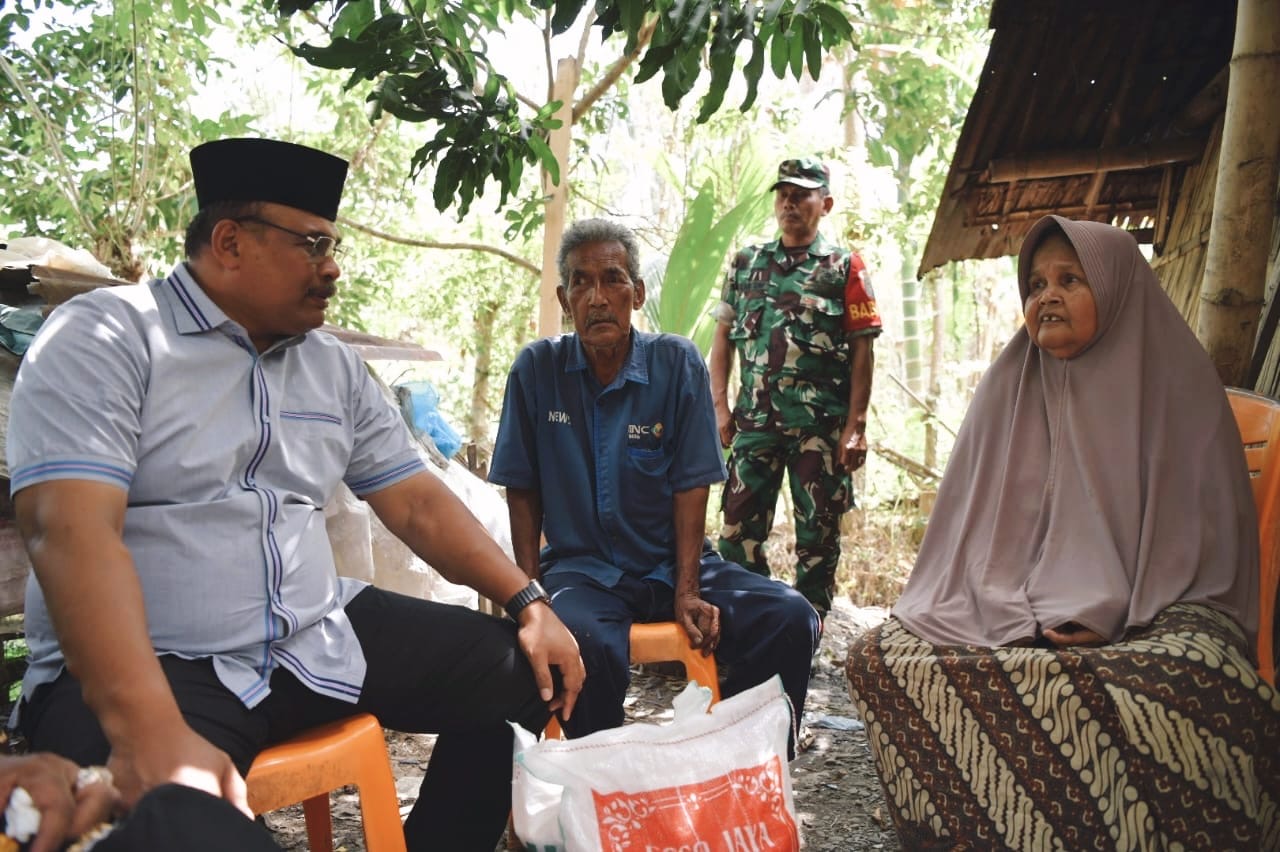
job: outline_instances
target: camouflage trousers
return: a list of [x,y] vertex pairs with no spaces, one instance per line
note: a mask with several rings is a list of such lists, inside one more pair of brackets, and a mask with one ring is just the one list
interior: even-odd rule
[[854,505],[850,474],[835,471],[835,444],[839,434],[819,434],[797,430],[739,431],[733,438],[722,502],[723,522],[718,549],[723,557],[766,577],[772,575],[763,547],[772,527],[784,471],[788,475],[795,516],[796,558],[796,589],[824,615],[830,610],[840,552],[840,516]]

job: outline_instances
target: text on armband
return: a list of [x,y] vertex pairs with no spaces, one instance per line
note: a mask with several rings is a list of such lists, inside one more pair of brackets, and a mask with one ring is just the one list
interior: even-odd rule
[[850,320],[865,319],[871,320],[880,318],[879,317],[875,301],[868,301],[870,302],[850,304],[847,307],[847,313]]

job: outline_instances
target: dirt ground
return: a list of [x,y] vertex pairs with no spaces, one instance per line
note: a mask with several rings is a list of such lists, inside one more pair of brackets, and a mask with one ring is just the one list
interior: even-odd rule
[[[806,852],[862,852],[866,850],[900,850],[899,844],[891,822],[865,734],[850,699],[844,669],[849,642],[866,629],[884,620],[888,611],[879,607],[857,608],[838,598],[826,622],[824,635],[811,678],[805,717],[808,729],[814,736],[814,743],[790,765],[797,813]],[[856,730],[841,729],[856,722]]]
[[[900,849],[887,812],[866,739],[849,700],[843,666],[850,640],[885,617],[885,610],[877,607],[857,608],[844,598],[838,600],[827,620],[822,644],[815,660],[804,721],[813,741],[790,765],[797,819],[806,852],[855,852]],[[388,733],[388,741],[403,814],[412,806],[434,740],[431,736]],[[642,668],[637,671],[628,700],[628,719],[670,718],[670,699],[685,685],[682,677]],[[333,794],[335,850],[364,852],[357,797],[348,789]],[[266,820],[281,845],[288,850],[308,849],[300,805],[267,815]]]

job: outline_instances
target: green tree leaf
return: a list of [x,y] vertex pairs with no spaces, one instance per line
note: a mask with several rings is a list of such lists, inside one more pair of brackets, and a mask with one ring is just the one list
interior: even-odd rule
[[[350,70],[349,87],[374,80],[372,117],[387,113],[407,121],[439,123],[439,131],[413,158],[411,174],[418,174],[453,146],[514,151],[527,163],[546,161],[530,140],[551,129],[548,117],[540,111],[532,120],[521,117],[516,97],[493,97],[493,79],[504,94],[509,87],[483,55],[482,45],[499,20],[551,10],[551,32],[564,33],[590,9],[604,39],[623,34],[626,50],[634,49],[647,19],[657,21],[651,39],[635,67],[633,81],[639,83],[660,76],[663,102],[674,111],[698,84],[705,60],[712,77],[697,114],[701,123],[719,110],[731,82],[739,46],[749,41],[753,53],[741,71],[748,88],[742,109],[754,103],[764,66],[763,48],[768,44],[774,76],[800,76],[806,61],[811,69],[820,66],[822,54],[850,37],[851,26],[824,0],[770,0],[762,13],[756,0],[598,0],[525,0],[496,4],[483,0],[460,0],[392,6],[377,0],[341,0],[329,45],[296,44],[294,53],[317,67]],[[514,170],[485,156],[455,158],[446,183],[458,193],[446,199],[438,182],[432,196],[464,212],[490,183],[497,185],[503,200],[519,188],[508,183]],[[265,0],[284,19],[319,5],[313,0]],[[470,100],[460,93],[477,89],[484,96]]]
[[744,233],[758,228],[772,208],[772,197],[767,190],[769,174],[757,165],[736,176],[737,200],[723,213],[717,213],[720,204],[715,186],[709,181],[702,183],[690,204],[664,266],[646,275],[648,293],[644,310],[650,325],[654,329],[691,337],[705,355],[709,351],[713,324],[709,319],[710,309],[719,298],[719,286],[729,253],[741,240]]
[[558,185],[560,181],[560,164],[546,141],[534,134],[528,139],[528,143],[550,175],[552,183]]

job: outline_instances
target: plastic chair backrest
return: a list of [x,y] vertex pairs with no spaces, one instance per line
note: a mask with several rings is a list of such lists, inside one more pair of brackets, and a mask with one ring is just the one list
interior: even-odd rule
[[1276,682],[1276,613],[1278,589],[1280,585],[1280,537],[1277,533],[1280,507],[1280,403],[1267,397],[1236,388],[1227,388],[1227,396],[1241,434],[1258,516],[1260,555],[1260,596],[1258,642],[1259,673],[1273,686]]

